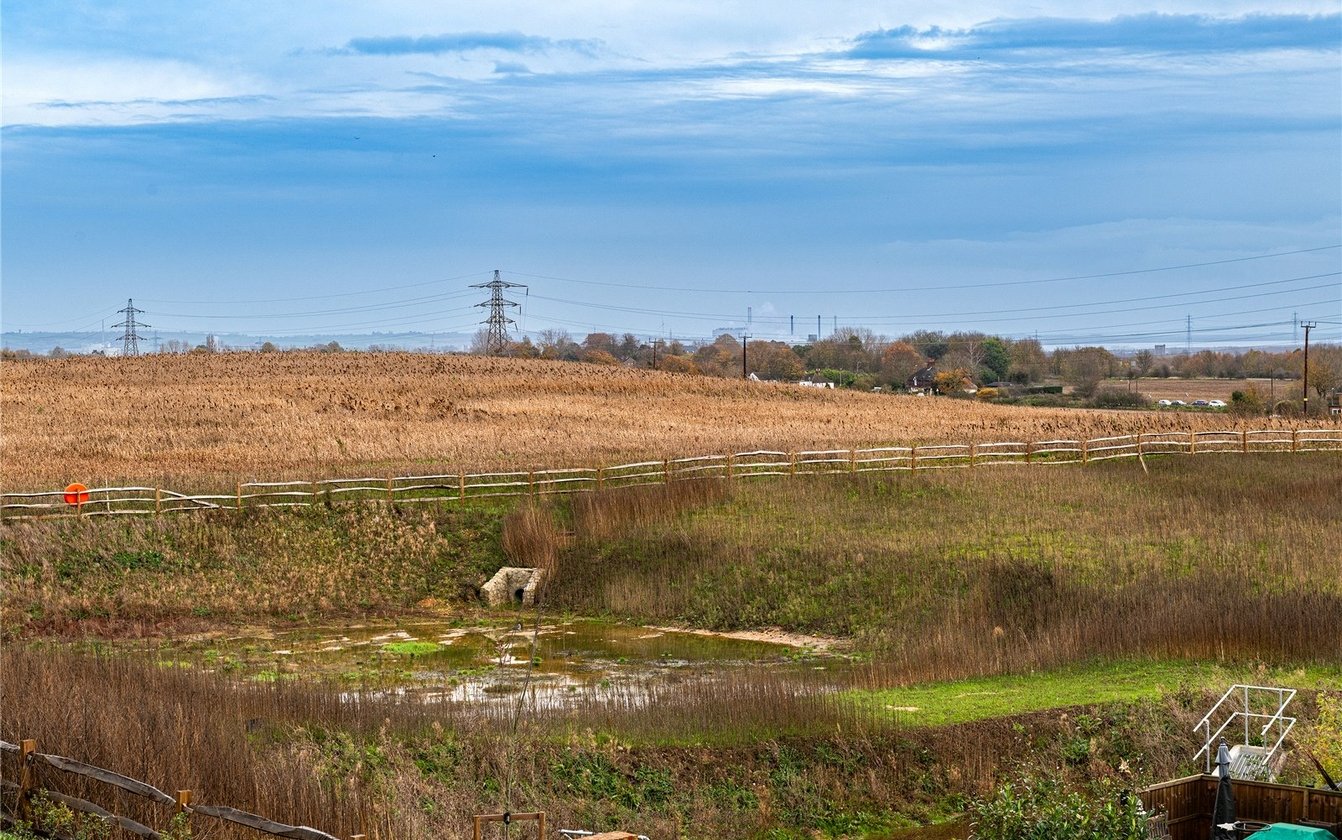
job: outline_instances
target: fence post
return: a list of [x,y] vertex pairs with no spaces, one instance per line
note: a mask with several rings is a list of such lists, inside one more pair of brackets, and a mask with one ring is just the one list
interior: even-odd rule
[[604,466],[599,466],[596,470],[596,486],[598,491],[603,490],[604,480]]
[[243,503],[242,496],[242,486],[241,482],[237,482],[236,487],[236,510],[241,511]]
[[1088,464],[1088,439],[1082,439],[1080,442],[1081,446],[1082,464]]
[[789,454],[789,475],[795,476],[797,472],[797,462],[798,460],[796,451],[791,451]]
[[970,467],[973,468],[976,464],[977,442],[971,442],[970,447]]
[[459,475],[459,499],[464,502],[466,495],[466,477],[464,473]]
[[1193,430],[1189,430],[1189,454],[1196,454],[1197,449],[1196,446],[1196,432]]
[[389,476],[386,480],[386,487],[387,499],[390,504],[394,501],[393,478]]
[[917,445],[910,446],[910,463],[911,471],[916,471],[917,467]]
[[1248,454],[1249,450],[1248,437],[1248,431],[1244,429],[1241,433],[1242,454]]
[[189,808],[192,797],[192,790],[178,790],[176,793],[176,805],[177,813],[185,813]]
[[734,454],[728,454],[726,457],[726,476],[730,481],[734,476]]
[[528,470],[528,491],[529,497],[535,498],[536,492],[534,470]]
[[1292,431],[1291,450],[1293,453],[1298,452],[1298,429],[1293,429]]
[[34,786],[34,772],[33,767],[35,759],[34,755],[37,750],[35,739],[22,739],[21,744],[21,756],[19,789],[17,794],[16,809],[19,819],[25,821],[31,821],[31,798]]
[[1137,454],[1140,459],[1143,455],[1143,442],[1142,433],[1139,432],[1136,437],[1137,439]]
[[856,449],[850,449],[850,474],[855,474],[857,469]]
[[161,515],[162,509],[162,493],[161,488],[157,487],[155,489],[155,516]]
[[[670,480],[670,475],[669,458],[663,458],[663,469],[664,483],[669,484]],[[729,478],[730,476],[730,461],[729,463]]]
[[319,494],[318,484],[318,480],[313,480],[311,484],[311,492],[312,500],[311,505],[316,506]]
[[1032,441],[1026,443],[1026,463],[1032,463],[1033,447],[1034,445]]

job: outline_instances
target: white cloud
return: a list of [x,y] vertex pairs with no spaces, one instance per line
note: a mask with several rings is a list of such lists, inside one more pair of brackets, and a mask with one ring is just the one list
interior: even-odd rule
[[220,102],[255,93],[261,84],[249,88],[245,79],[227,77],[181,61],[156,59],[96,59],[87,57],[47,55],[42,58],[5,61],[4,123],[45,125],[110,124],[157,121],[203,100]]

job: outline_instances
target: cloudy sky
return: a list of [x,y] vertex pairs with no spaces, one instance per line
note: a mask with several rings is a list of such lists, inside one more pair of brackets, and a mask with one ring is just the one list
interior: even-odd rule
[[519,326],[699,336],[752,318],[755,335],[788,336],[853,325],[893,335],[928,327],[1039,336],[1048,343],[1183,344],[1190,315],[1194,344],[1291,342],[1295,315],[1322,322],[1316,338],[1342,340],[1342,3],[1289,0],[950,2],[573,2],[132,2],[6,0],[3,6],[3,126],[0,319],[5,329],[95,329],[131,296],[157,328],[283,333],[474,329],[481,283],[496,269],[521,284]]

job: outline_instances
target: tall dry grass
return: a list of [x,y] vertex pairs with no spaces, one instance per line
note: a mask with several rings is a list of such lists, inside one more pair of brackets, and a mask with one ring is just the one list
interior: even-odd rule
[[407,354],[236,354],[18,361],[0,365],[0,484],[12,490],[60,487],[71,481],[106,486],[128,482],[186,489],[232,488],[235,481],[583,466],[761,448],[798,449],[894,444],[1093,437],[1142,431],[1219,428],[1234,424],[1228,418],[1207,415],[1025,408],[714,379],[623,368],[541,361]]

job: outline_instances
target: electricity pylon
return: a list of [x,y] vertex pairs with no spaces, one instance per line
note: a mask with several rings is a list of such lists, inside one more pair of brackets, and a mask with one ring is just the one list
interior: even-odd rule
[[489,308],[488,318],[481,323],[487,325],[486,352],[490,355],[501,355],[506,351],[509,341],[509,327],[516,322],[506,315],[506,307],[518,307],[519,303],[503,298],[504,290],[510,288],[527,288],[523,285],[501,280],[500,270],[495,270],[493,281],[481,284],[473,284],[471,288],[485,288],[490,290],[490,299],[475,306]]
[[137,329],[152,326],[136,320],[136,314],[143,314],[144,311],[134,307],[132,299],[128,299],[127,307],[118,311],[125,316],[123,322],[113,325],[113,328],[124,328],[123,339],[123,356],[139,356],[138,343],[140,339]]

